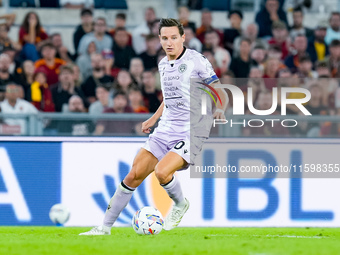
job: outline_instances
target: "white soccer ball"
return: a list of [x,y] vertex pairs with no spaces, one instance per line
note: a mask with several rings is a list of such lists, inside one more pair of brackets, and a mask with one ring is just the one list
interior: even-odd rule
[[50,210],[49,215],[49,216],[52,222],[56,224],[62,224],[66,223],[69,219],[70,215],[70,211],[65,205],[61,204],[54,204]]
[[162,230],[164,225],[164,220],[162,214],[156,209],[152,207],[148,206],[146,206],[136,212],[134,216],[133,215],[132,224],[133,228],[137,234],[144,235],[155,235],[159,234]]

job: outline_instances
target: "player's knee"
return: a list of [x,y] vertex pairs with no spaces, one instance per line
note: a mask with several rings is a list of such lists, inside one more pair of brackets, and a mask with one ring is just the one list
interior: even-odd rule
[[171,180],[171,177],[164,168],[161,167],[157,164],[155,168],[155,173],[156,177],[158,180],[160,184],[164,184],[168,182],[169,182],[169,177]]
[[124,179],[124,183],[129,186],[134,188],[139,186],[142,183],[144,179],[136,173],[138,172],[133,170],[135,169],[132,169]]

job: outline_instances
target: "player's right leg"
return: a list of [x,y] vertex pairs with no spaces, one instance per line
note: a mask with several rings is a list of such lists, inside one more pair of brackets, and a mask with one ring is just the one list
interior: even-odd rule
[[111,228],[114,223],[123,209],[127,206],[132,196],[133,192],[143,181],[149,174],[153,172],[158,160],[152,153],[143,148],[140,149],[134,160],[131,170],[118,187],[115,193],[111,199],[105,214],[103,224],[102,226],[96,227],[87,232],[79,234],[82,235],[110,235]]
[[189,161],[188,157],[183,158],[180,154],[173,151],[169,151],[158,163],[155,168],[155,174],[161,185],[165,189],[169,196],[175,203],[167,216],[165,220],[164,226],[164,230],[170,230],[176,227],[180,222],[189,207],[189,202],[183,195],[180,183],[174,175],[176,171],[186,168],[188,165],[187,159]]

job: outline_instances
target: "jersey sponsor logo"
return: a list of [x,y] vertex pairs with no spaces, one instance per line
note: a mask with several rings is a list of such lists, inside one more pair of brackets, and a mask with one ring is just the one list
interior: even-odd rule
[[[181,101],[175,101],[175,102],[171,104],[169,102],[166,106],[166,108],[182,108],[186,107],[186,106],[185,102]],[[171,98],[165,98],[168,99],[178,99],[178,98],[180,99],[181,97],[173,97]]]
[[[163,80],[166,81],[178,80],[181,78],[178,76],[170,76],[168,77],[164,77]],[[172,85],[170,84],[164,84],[167,85]]]
[[179,102],[176,102],[176,106],[179,108],[183,108],[185,105],[185,103],[181,101],[177,101]]
[[181,64],[178,69],[178,70],[180,73],[184,73],[187,69],[187,65],[185,64]]

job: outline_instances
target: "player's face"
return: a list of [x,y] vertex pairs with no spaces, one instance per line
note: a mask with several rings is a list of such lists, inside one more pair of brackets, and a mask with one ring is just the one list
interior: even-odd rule
[[169,60],[173,60],[175,59],[182,53],[183,49],[183,44],[185,40],[185,36],[183,33],[182,37],[179,33],[179,29],[175,26],[173,27],[163,27],[160,32],[159,36],[162,47],[166,53],[168,57]]

